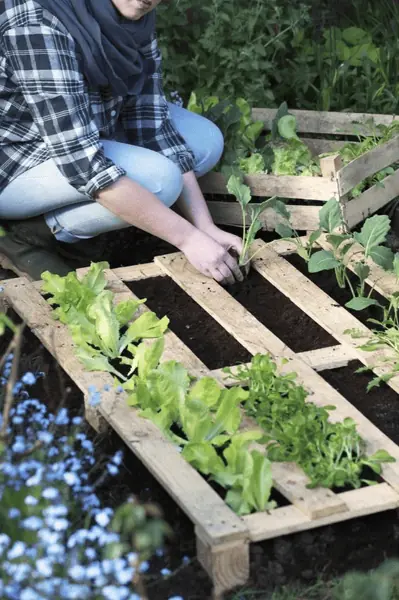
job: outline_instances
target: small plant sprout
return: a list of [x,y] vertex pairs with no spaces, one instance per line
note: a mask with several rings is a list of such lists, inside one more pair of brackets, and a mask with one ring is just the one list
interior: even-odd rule
[[[360,232],[347,233],[339,204],[334,198],[328,201],[319,212],[319,228],[310,235],[305,242],[299,236],[297,232],[293,230],[290,224],[289,213],[283,203],[276,203],[274,208],[284,221],[276,226],[276,231],[281,237],[292,240],[296,245],[296,252],[307,262],[309,274],[329,270],[334,270],[337,282],[340,288],[349,288],[353,298],[344,305],[348,308],[358,312],[373,305],[378,306],[379,302],[371,297],[373,288],[366,294],[366,286],[370,271],[370,267],[368,263],[370,259],[385,270],[390,271],[396,268],[399,275],[399,260],[390,249],[383,245],[390,229],[390,221],[387,215],[375,215],[366,220]],[[315,249],[315,245],[323,234],[330,249]],[[352,264],[352,269],[359,280],[354,283],[348,268],[349,260]],[[356,257],[360,258],[354,262]]]
[[276,196],[255,204],[251,204],[252,198],[250,188],[243,183],[243,179],[242,175],[232,174],[229,179],[227,185],[228,192],[236,198],[240,205],[242,214],[243,226],[243,231],[242,235],[243,247],[242,251],[239,257],[239,266],[245,268],[249,265],[256,253],[250,254],[250,248],[255,239],[256,235],[262,228],[262,224],[259,218],[262,212],[267,208],[271,208],[275,205]]

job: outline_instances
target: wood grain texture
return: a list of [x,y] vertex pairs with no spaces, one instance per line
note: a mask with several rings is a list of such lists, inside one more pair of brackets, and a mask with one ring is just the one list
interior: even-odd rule
[[[399,117],[387,115],[343,112],[310,111],[306,110],[289,109],[290,114],[294,115],[297,120],[297,129],[299,133],[350,135],[355,135],[359,132],[368,135],[370,132],[370,128],[363,125],[372,117],[375,124],[389,125]],[[254,108],[252,112],[254,120],[263,120],[269,128],[272,121],[276,115],[277,109]]]
[[[309,200],[326,201],[333,197],[338,198],[338,187],[336,182],[323,177],[301,176],[280,176],[264,174],[255,174],[244,177],[245,182],[251,189],[253,196],[269,197],[276,196],[286,198]],[[211,172],[199,179],[199,183],[201,188],[204,193],[227,194],[226,182],[225,178],[221,173]]]

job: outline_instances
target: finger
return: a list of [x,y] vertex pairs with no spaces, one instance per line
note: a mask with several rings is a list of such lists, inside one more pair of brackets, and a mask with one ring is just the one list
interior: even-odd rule
[[229,254],[227,254],[225,262],[227,266],[233,275],[236,281],[241,282],[244,280],[243,274],[237,261]]
[[233,285],[235,282],[235,278],[233,273],[227,264],[222,263],[222,264],[218,266],[219,273],[220,272],[223,276],[223,284],[226,285]]

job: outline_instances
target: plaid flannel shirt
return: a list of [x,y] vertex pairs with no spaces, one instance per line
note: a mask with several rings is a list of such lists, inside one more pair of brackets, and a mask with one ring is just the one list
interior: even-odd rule
[[122,128],[129,142],[161,153],[176,163],[184,174],[194,168],[194,156],[172,123],[167,102],[162,89],[161,55],[155,38],[142,50],[149,62],[150,72],[140,96],[116,97],[108,88],[98,91],[89,89],[79,66],[74,41],[60,22],[32,0],[2,0],[0,6],[0,192],[17,176],[48,159],[53,159],[61,172],[74,188],[94,199],[98,191],[118,180],[126,172],[104,156],[101,138],[113,138],[116,132]]

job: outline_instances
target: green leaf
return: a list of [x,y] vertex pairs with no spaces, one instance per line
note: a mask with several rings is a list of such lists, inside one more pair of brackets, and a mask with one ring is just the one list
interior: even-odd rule
[[129,344],[135,341],[143,339],[148,339],[160,337],[164,334],[168,327],[169,323],[169,319],[166,317],[159,319],[156,314],[150,311],[147,311],[141,315],[130,325],[125,334],[121,339],[120,346],[120,353],[122,353],[124,349]]
[[323,233],[321,229],[320,229],[313,231],[310,235],[308,240],[308,244],[311,248],[317,240],[321,237],[322,233]]
[[189,400],[200,400],[204,403],[209,407],[213,407],[218,404],[221,395],[222,389],[216,380],[210,377],[203,377],[194,384],[189,393]]
[[212,474],[223,470],[224,466],[222,459],[218,455],[214,447],[208,442],[189,442],[184,448],[181,455],[193,466],[206,475]]
[[295,116],[291,115],[285,115],[279,119],[277,126],[279,135],[283,138],[289,140],[297,137],[296,129],[297,125]]
[[119,331],[119,323],[113,310],[113,294],[108,291],[102,291],[87,309],[87,314],[90,319],[94,321],[97,333],[101,343],[101,346],[105,354],[115,359],[118,353]]
[[[333,246],[334,249],[338,249],[341,244],[345,241],[350,239],[350,236],[347,234],[330,234],[326,236],[326,241]],[[354,241],[352,241],[353,245]]]
[[131,374],[137,369],[138,375],[140,378],[145,379],[152,371],[158,367],[164,348],[164,338],[162,337],[151,344],[143,342],[134,348],[134,357],[131,363]]
[[355,232],[353,236],[357,242],[363,246],[366,258],[370,256],[372,249],[384,243],[387,235],[390,229],[390,218],[386,215],[375,215],[366,220],[360,232]]
[[251,492],[256,510],[260,512],[266,510],[269,505],[273,481],[270,461],[262,454],[258,451],[252,451],[253,469],[250,485]]
[[290,226],[283,223],[277,223],[275,227],[275,230],[278,235],[282,238],[291,238],[294,236],[294,232],[292,228]]
[[280,216],[284,218],[285,220],[290,221],[291,217],[291,213],[288,210],[285,203],[282,201],[278,199],[276,199],[272,207],[275,212]]
[[337,228],[342,227],[343,223],[340,206],[338,201],[333,198],[326,202],[319,212],[319,224],[321,229],[329,233],[333,233]]
[[129,299],[130,300],[120,302],[115,306],[114,311],[117,319],[119,323],[120,327],[127,325],[132,319],[137,310],[140,305],[146,302],[146,299],[141,300]]
[[377,300],[369,298],[360,297],[356,297],[351,300],[345,304],[345,307],[355,311],[360,311],[370,307],[371,306],[380,306],[380,305]]
[[340,266],[340,263],[334,256],[330,251],[322,250],[313,253],[308,263],[308,267],[309,273],[316,273],[325,270],[330,270]]
[[356,274],[357,275],[362,283],[366,280],[370,273],[370,268],[366,263],[362,262],[357,262],[354,268],[355,275]]
[[250,188],[246,185],[242,183],[240,179],[237,176],[233,175],[228,179],[227,187],[228,193],[235,196],[237,200],[240,204],[244,210],[252,200]]
[[372,260],[378,265],[384,269],[384,270],[389,271],[393,270],[394,264],[394,254],[390,248],[383,246],[376,246],[370,250],[369,255]]
[[93,291],[97,295],[105,289],[107,283],[104,272],[105,269],[109,269],[109,263],[104,261],[104,262],[95,263],[91,263],[89,270],[82,280],[82,284],[85,285]]
[[119,372],[114,369],[105,356],[99,353],[91,352],[89,349],[81,347],[77,347],[75,351],[76,355],[82,363],[85,368],[89,371],[99,371],[112,373],[116,375],[120,376]]

